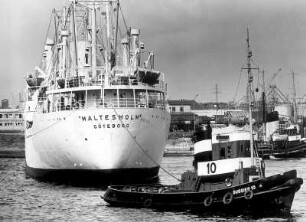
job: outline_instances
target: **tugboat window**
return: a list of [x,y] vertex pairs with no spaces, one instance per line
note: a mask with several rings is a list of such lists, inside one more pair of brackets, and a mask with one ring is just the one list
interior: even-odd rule
[[231,156],[231,146],[227,146],[227,158],[230,158]]
[[225,159],[225,148],[221,148],[219,152],[220,158],[221,159]]
[[243,144],[240,144],[240,151],[239,155],[242,156],[243,154],[243,150],[244,152],[243,148],[244,148]]

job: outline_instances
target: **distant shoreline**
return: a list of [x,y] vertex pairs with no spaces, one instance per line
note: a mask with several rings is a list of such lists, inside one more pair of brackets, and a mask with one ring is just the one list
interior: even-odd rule
[[0,135],[5,135],[20,136],[24,136],[25,135],[24,132],[16,131],[0,131]]
[[0,149],[0,158],[25,158],[25,150],[19,149],[3,149],[5,150]]

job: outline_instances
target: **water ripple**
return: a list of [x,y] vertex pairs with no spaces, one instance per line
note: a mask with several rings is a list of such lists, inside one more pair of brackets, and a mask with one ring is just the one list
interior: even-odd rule
[[[305,208],[306,202],[305,198],[306,192],[306,186],[302,186],[300,190],[296,195],[292,208],[291,218],[264,218],[258,219],[243,217],[225,217],[196,215],[189,212],[167,212],[148,209],[142,209],[111,207],[99,197],[105,193],[102,189],[96,188],[73,187],[66,185],[59,185],[48,183],[39,182],[32,179],[26,179],[24,171],[25,163],[24,159],[1,159],[0,164],[0,220],[13,221],[99,221],[117,222],[120,221],[124,222],[151,221],[179,222],[192,221],[262,221],[266,222],[271,221],[306,221]],[[300,159],[296,160],[272,160],[266,161],[267,175],[279,173],[295,168],[298,172],[299,177],[306,179],[306,159]],[[168,157],[163,159],[163,167],[173,174],[175,177],[180,178],[181,173],[187,170],[191,170],[192,157]],[[160,181],[164,184],[176,184],[178,182],[166,173],[160,170]]]

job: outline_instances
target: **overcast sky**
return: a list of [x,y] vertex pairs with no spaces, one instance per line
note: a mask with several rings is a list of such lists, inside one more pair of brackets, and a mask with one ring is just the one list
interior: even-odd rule
[[[273,81],[287,96],[292,92],[292,79],[290,75],[292,68],[296,74],[296,83],[298,96],[302,97],[306,92],[306,0],[121,0],[122,6],[126,20],[130,26],[141,29],[141,37],[146,46],[156,53],[156,68],[165,73],[165,77],[168,83],[168,97],[172,99],[193,99],[198,93],[197,102],[208,102],[215,101],[215,84],[218,84],[220,92],[219,101],[231,101],[235,96],[241,69],[246,60],[246,26],[250,27],[250,39],[255,61],[261,69],[265,69],[267,82],[279,68],[283,69]],[[0,86],[0,98],[13,97],[17,98],[17,93],[25,90],[25,75],[33,70],[39,62],[52,9],[61,7],[63,0],[0,0],[0,59],[1,63],[0,70],[1,79]],[[236,100],[240,99],[245,93],[246,73],[243,73]],[[256,72],[255,79],[259,78]]]

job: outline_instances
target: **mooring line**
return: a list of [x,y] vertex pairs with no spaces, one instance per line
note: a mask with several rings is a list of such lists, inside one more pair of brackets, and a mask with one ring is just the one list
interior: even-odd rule
[[[51,124],[48,126],[44,128],[43,129],[36,132],[30,135],[25,137],[25,138],[29,138],[35,136],[40,133],[50,128],[55,125],[56,125],[63,120],[60,120],[62,119],[58,120],[54,123],[52,124]],[[64,117],[62,118],[64,119],[68,117],[77,111],[78,110],[75,110],[73,111]]]
[[[144,149],[136,139],[136,136],[133,135],[128,128],[125,127],[126,130],[131,137],[135,142],[137,145],[148,158],[158,166],[166,173],[170,176],[174,178],[176,180],[180,182],[181,182],[181,180],[177,178],[172,174],[156,162]],[[113,109],[117,117],[121,122],[121,124],[125,124],[124,123],[120,117],[119,119],[119,115],[116,110],[114,106],[112,106]]]

